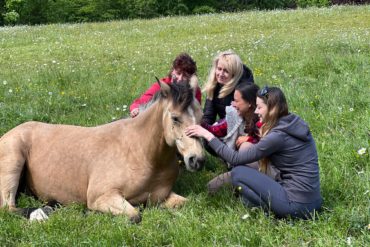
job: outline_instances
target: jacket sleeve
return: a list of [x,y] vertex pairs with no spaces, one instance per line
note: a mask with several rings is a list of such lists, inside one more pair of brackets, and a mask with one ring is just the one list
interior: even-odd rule
[[227,122],[224,118],[217,123],[218,124],[211,125],[204,122],[201,125],[201,126],[209,131],[217,137],[223,137],[227,135]]
[[130,106],[130,111],[131,111],[136,108],[138,108],[141,106],[139,105],[145,104],[151,100],[155,93],[159,91],[160,89],[160,87],[158,83],[155,83],[147,90],[138,98],[133,101],[133,102]]
[[284,146],[284,138],[279,134],[275,132],[271,132],[263,138],[257,143],[253,145],[249,148],[238,151],[232,149],[222,142],[217,138],[213,138],[209,143],[209,145],[220,157],[233,166],[244,165],[252,162],[257,161],[265,157],[267,157],[276,152]]
[[204,106],[202,122],[204,122],[211,125],[216,121],[217,112],[212,100],[206,99],[205,106]]

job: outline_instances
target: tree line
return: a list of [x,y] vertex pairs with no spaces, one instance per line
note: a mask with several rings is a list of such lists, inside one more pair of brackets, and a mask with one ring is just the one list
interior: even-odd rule
[[275,9],[302,8],[313,6],[323,7],[335,4],[365,4],[370,3],[370,0],[0,0],[0,26],[9,25],[28,25],[58,23],[95,22],[140,18],[153,18],[163,16],[187,15],[226,12],[232,12],[256,9],[267,10]]

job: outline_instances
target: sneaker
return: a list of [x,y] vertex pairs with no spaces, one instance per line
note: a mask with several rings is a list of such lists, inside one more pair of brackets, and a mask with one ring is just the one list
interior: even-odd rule
[[231,184],[231,172],[225,172],[227,173],[223,173],[217,176],[210,181],[208,182],[207,186],[208,192],[210,195],[214,194],[223,186],[227,184]]

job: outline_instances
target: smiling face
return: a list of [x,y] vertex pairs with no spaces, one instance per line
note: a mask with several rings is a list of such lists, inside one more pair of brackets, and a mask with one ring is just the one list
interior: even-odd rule
[[240,91],[236,90],[235,89],[234,96],[234,100],[233,105],[236,109],[238,113],[239,116],[243,117],[247,116],[249,112],[251,109],[251,104],[243,99],[241,94]]
[[262,98],[258,97],[257,96],[256,103],[256,108],[255,112],[258,116],[261,122],[264,123],[264,119],[265,120],[268,113],[268,107],[266,103],[264,102]]
[[221,58],[220,58],[217,63],[215,74],[216,74],[216,78],[217,82],[224,85],[225,84],[232,78],[232,76],[228,68],[228,66],[225,60]]

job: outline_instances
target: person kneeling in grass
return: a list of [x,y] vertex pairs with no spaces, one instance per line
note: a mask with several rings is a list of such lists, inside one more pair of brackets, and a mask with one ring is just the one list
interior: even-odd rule
[[[215,124],[211,125],[204,122],[200,125],[205,128],[231,148],[241,151],[243,149],[247,149],[252,145],[257,144],[260,138],[259,131],[262,124],[259,120],[258,115],[255,114],[257,93],[259,89],[258,85],[243,83],[236,86],[234,94],[234,100],[231,106],[226,106],[226,117]],[[209,194],[215,194],[224,184],[231,184],[231,172],[229,171],[216,176],[207,185]],[[269,165],[265,173],[277,181],[279,178],[279,172],[271,165]],[[246,165],[258,170],[259,168],[259,164],[257,161]],[[229,163],[225,162],[229,170],[231,167]]]
[[[313,211],[321,209],[322,199],[320,192],[318,157],[315,143],[308,126],[300,117],[288,111],[288,106],[284,95],[280,88],[266,86],[257,92],[256,107],[255,111],[262,123],[260,141],[247,149],[233,150],[217,138],[210,132],[199,125],[189,126],[185,132],[188,136],[203,137],[209,142],[209,146],[222,158],[233,166],[231,173],[232,184],[239,192],[245,205],[253,207],[260,206],[266,211],[271,210],[278,217],[310,218]],[[281,180],[277,181],[263,173],[245,165],[259,160],[262,172],[266,169],[269,163],[273,165],[279,170]]]

